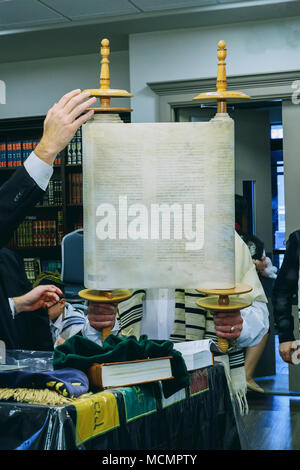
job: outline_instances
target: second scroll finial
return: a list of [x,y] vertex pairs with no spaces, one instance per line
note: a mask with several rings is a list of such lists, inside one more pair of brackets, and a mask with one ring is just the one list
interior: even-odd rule
[[225,91],[227,88],[226,64],[225,60],[227,55],[226,42],[222,40],[218,42],[218,45],[217,56],[219,60],[218,64],[217,79],[216,86],[218,91]]
[[101,44],[101,51],[100,51],[102,59],[101,60],[100,82],[100,88],[103,89],[109,89],[110,82],[109,61],[110,49],[109,44],[109,40],[107,39],[102,39]]
[[218,67],[216,85],[216,91],[200,93],[200,94],[193,98],[193,100],[198,101],[202,101],[204,102],[208,100],[213,101],[217,101],[217,113],[227,113],[227,100],[231,100],[238,101],[251,98],[243,92],[232,91],[228,91],[227,88],[226,64],[225,60],[227,55],[226,42],[222,39],[218,44],[217,56],[218,60]]

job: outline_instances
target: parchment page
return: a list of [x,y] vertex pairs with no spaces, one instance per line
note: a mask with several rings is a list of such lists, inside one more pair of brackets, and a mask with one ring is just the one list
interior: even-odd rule
[[112,124],[97,122],[97,117],[83,125],[83,192],[84,214],[84,255],[85,287],[95,289],[136,288],[230,288],[235,285],[234,270],[234,122],[226,115],[217,115],[211,122],[180,123]]

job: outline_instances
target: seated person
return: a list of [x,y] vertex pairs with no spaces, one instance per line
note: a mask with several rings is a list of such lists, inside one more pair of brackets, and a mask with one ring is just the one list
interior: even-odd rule
[[[12,341],[6,344],[6,348],[11,349],[40,350],[48,351],[53,349],[53,344],[49,326],[47,308],[58,301],[61,293],[59,288],[48,283],[35,289],[34,290],[26,275],[22,258],[15,252],[4,247],[0,251],[0,276],[3,295],[7,304],[7,318],[10,320],[8,334]],[[56,295],[51,295],[52,302],[44,302],[44,296],[48,293],[49,289]]]
[[[77,303],[75,307],[64,298],[64,287],[62,281],[56,279],[48,273],[42,273],[36,283],[37,285],[52,284],[58,286],[62,293],[61,298],[53,305],[48,308],[49,326],[52,335],[53,345],[55,347],[74,335],[80,334],[102,346],[101,334],[101,330],[106,327],[110,327],[112,334],[118,333],[118,323],[115,318],[116,312],[115,306],[105,304],[101,304],[101,314],[97,318],[97,331],[92,327],[89,322],[88,316],[85,312],[85,304],[80,307]],[[92,315],[92,304],[88,308],[88,312]]]
[[[87,317],[84,313],[84,309],[79,309],[66,302],[63,296],[63,284],[57,281],[54,276],[44,275],[40,282],[35,283],[33,287],[27,278],[22,258],[17,253],[3,247],[0,251],[0,277],[4,294],[8,304],[9,313],[11,320],[11,333],[15,338],[12,349],[52,351],[55,346],[71,336],[80,332],[91,340],[96,333],[98,343],[101,344],[101,334],[90,327]],[[116,332],[119,324],[115,321],[115,308],[107,305],[102,308],[103,312],[97,320],[99,329],[109,326]],[[64,311],[64,320],[62,315]]]

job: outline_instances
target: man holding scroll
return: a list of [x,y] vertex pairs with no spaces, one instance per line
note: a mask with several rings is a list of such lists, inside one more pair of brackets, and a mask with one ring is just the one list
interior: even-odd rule
[[[41,198],[48,185],[53,172],[52,166],[57,155],[71,140],[79,127],[93,115],[93,111],[84,112],[94,103],[95,98],[89,98],[89,92],[83,93],[79,90],[73,90],[62,97],[48,112],[44,124],[44,129],[41,141],[25,162],[0,189],[0,246],[3,247],[10,239],[14,231],[22,221],[28,212]],[[18,343],[13,316],[22,311],[31,312],[40,307],[48,307],[50,302],[54,303],[58,301],[59,289],[53,286],[41,286],[24,295],[8,299],[4,287],[4,280],[0,277],[0,339],[5,342],[7,348],[16,348]],[[45,313],[45,325],[48,329],[48,317]],[[108,322],[104,322],[103,327]],[[32,318],[34,323],[34,315]]]
[[[244,355],[243,348],[250,347],[257,345],[269,329],[269,316],[267,306],[267,300],[262,286],[260,282],[248,248],[239,235],[235,233],[235,273],[237,282],[246,284],[252,287],[252,292],[243,295],[243,299],[249,300],[252,304],[250,307],[230,313],[213,315],[197,306],[195,300],[203,295],[195,290],[174,289],[141,289],[134,291],[131,298],[119,304],[118,309],[118,318],[121,336],[129,336],[133,335],[139,338],[141,334],[145,334],[151,339],[169,339],[175,342],[187,341],[220,337],[230,340],[231,347],[229,351],[228,357],[221,356],[215,359],[224,362],[230,376],[234,391],[238,397],[243,413],[247,407],[245,397],[247,385],[244,366]],[[97,324],[97,314],[103,315],[105,308],[104,304],[94,304],[90,309],[89,319],[91,326],[99,330],[99,345],[101,340],[100,328]]]

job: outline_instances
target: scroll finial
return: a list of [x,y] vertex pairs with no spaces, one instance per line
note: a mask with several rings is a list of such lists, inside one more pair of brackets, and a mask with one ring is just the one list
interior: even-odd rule
[[219,60],[218,65],[217,79],[216,86],[218,91],[225,91],[227,88],[226,66],[226,64],[225,60],[227,55],[226,42],[221,40],[218,44],[217,56]]
[[102,59],[101,61],[100,82],[100,88],[103,89],[109,89],[110,81],[109,62],[110,64],[109,57],[110,53],[109,40],[107,39],[102,39],[101,44],[101,51],[100,51]]
[[109,66],[110,62],[109,58],[110,54],[109,40],[105,38],[101,42],[101,46],[100,50],[101,58],[100,83],[100,89],[89,89],[83,91],[89,91],[92,98],[94,96],[100,99],[100,107],[96,108],[91,108],[97,113],[109,113],[126,112],[130,112],[133,110],[130,108],[112,107],[110,103],[111,98],[128,98],[134,96],[125,90],[115,89],[110,89],[110,75]]
[[231,91],[227,91],[226,61],[225,60],[227,55],[226,42],[222,39],[218,44],[217,56],[218,60],[218,66],[216,86],[217,90],[213,92],[209,92],[201,93],[192,99],[194,100],[201,101],[211,100],[217,101],[217,113],[227,113],[227,100],[237,100],[250,99],[250,97],[242,92]]

